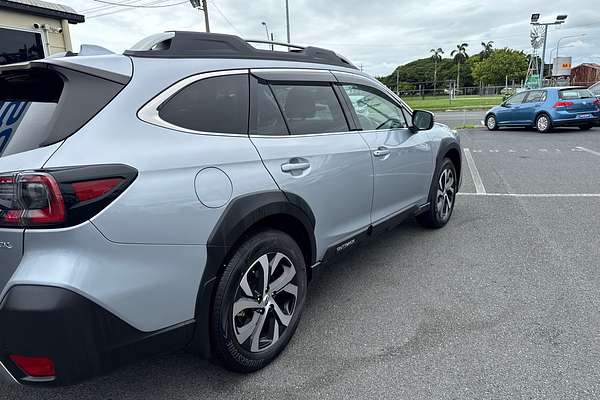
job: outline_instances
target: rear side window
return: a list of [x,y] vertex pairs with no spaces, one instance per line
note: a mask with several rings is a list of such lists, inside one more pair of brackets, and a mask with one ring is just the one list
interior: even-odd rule
[[598,83],[597,83],[588,89],[596,96],[600,96],[600,82]]
[[587,89],[563,89],[559,91],[559,98],[562,100],[568,100],[585,99],[594,97],[592,93]]
[[5,71],[0,74],[0,157],[23,152],[61,141],[77,131],[114,98],[124,85],[72,70],[55,67],[35,68],[21,70]]
[[251,116],[250,133],[260,135],[288,135],[289,133],[281,111],[269,86],[266,82],[261,82],[255,79],[253,82],[253,95],[251,105]]
[[546,99],[546,91],[530,91],[525,102],[529,103],[544,102]]
[[348,131],[349,127],[338,99],[331,85],[327,84],[318,85],[316,84],[273,84],[272,87],[275,96],[281,107],[291,134],[293,135],[344,132]]
[[203,79],[193,83],[178,92],[159,108],[159,115],[162,120],[177,126],[195,131],[234,134],[248,134],[249,90],[248,75],[243,75],[230,75]]

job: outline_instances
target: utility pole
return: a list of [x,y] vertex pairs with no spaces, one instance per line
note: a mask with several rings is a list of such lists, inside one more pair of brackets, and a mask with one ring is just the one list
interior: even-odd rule
[[291,43],[290,26],[289,6],[289,0],[286,0],[286,18],[287,36],[287,43]]
[[399,70],[397,67],[396,72],[396,93],[399,97],[400,96],[399,91]]
[[206,33],[210,33],[209,17],[208,12],[207,1],[205,0],[190,0],[190,2],[193,7],[194,8],[199,10],[203,12],[204,14]]
[[202,0],[202,9],[204,13],[205,22],[206,32],[209,33],[210,33],[209,17],[208,11],[207,2],[206,0]]

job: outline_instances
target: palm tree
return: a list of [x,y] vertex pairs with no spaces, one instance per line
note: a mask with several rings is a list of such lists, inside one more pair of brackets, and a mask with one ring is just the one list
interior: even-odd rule
[[434,92],[433,94],[435,95],[437,83],[437,63],[442,60],[442,58],[441,54],[444,54],[444,51],[440,48],[434,49],[432,48],[429,52],[433,53],[431,57],[434,63]]
[[493,47],[494,41],[489,41],[487,42],[481,42],[481,44],[483,48],[482,53],[481,51],[480,55],[482,59],[488,58],[491,53],[493,49]]
[[463,44],[458,44],[456,49],[451,52],[451,55],[454,59],[458,66],[457,79],[456,89],[458,91],[460,84],[460,67],[461,63],[465,63],[469,56],[468,55],[466,51],[467,46],[469,45],[466,43],[461,43]]

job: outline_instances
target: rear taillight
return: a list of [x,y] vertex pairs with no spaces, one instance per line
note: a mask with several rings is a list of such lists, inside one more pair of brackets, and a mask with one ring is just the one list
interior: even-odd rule
[[595,99],[593,102],[593,104],[600,107],[600,99]]
[[554,104],[553,108],[569,107],[574,105],[574,103],[569,101],[559,101]]
[[47,357],[33,357],[17,355],[10,355],[10,359],[28,376],[36,378],[51,378],[56,376],[55,366],[53,360]]
[[0,176],[0,227],[10,227],[35,228],[71,226],[82,222],[92,217],[123,192],[136,177],[137,171],[131,167],[118,165],[90,166],[30,172],[19,172]]

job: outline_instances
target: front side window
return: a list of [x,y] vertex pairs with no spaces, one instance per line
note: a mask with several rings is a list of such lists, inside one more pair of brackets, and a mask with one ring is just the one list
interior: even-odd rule
[[375,89],[364,86],[349,84],[344,84],[343,88],[350,100],[353,108],[358,118],[360,126],[364,130],[396,129],[408,127],[402,109],[394,103],[389,100],[381,93]]
[[273,84],[271,87],[282,110],[291,134],[294,135],[341,132],[347,132],[349,128],[337,96],[330,84]]
[[526,100],[527,103],[531,103],[544,102],[546,99],[546,92],[544,91],[531,91],[533,92],[529,92],[529,93]]
[[177,93],[159,107],[159,118],[171,124],[194,131],[235,134],[248,134],[249,90],[248,75],[229,75],[204,79],[194,82]]
[[523,93],[519,93],[513,96],[506,101],[506,104],[511,105],[517,105],[522,103],[526,96],[528,92],[521,92]]

